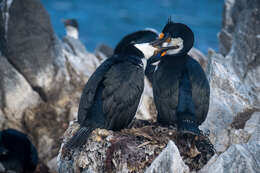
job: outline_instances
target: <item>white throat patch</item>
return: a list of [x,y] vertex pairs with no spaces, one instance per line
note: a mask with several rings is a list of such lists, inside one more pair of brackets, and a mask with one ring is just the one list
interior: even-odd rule
[[175,46],[179,46],[179,48],[175,49],[171,49],[166,52],[167,55],[173,55],[178,53],[182,50],[184,46],[183,45],[183,39],[179,37],[177,38],[172,38],[170,42],[168,43],[169,42],[164,42],[162,46],[163,47]]
[[144,55],[146,59],[150,58],[152,55],[153,57],[154,51],[157,49],[155,48],[148,43],[141,43],[139,44],[135,44],[134,46],[140,50]]
[[71,26],[66,26],[66,31],[67,35],[73,38],[78,39],[79,37],[79,35],[78,31],[75,27]]

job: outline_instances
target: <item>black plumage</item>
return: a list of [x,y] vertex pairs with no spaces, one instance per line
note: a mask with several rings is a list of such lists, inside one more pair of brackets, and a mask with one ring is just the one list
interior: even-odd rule
[[18,131],[13,129],[8,129],[0,132],[0,162],[2,163],[6,170],[10,170],[14,171],[18,173],[22,173],[33,172],[35,169],[38,163],[38,156],[36,148],[35,148],[26,135],[21,132]]
[[[83,145],[93,130],[97,128],[102,128],[116,131],[127,127],[134,117],[138,107],[144,86],[144,67],[142,61],[144,54],[133,45],[140,41],[136,35],[140,36],[140,32],[136,32],[125,37],[118,45],[115,50],[114,55],[103,62],[96,70],[89,79],[84,88],[82,94],[80,101],[78,115],[78,123],[80,124],[80,128],[72,138],[65,145],[66,148],[74,148]],[[151,41],[156,39],[157,35],[150,31],[145,31],[141,34],[143,38],[149,38],[144,41]]]
[[[164,28],[162,34],[163,32],[164,37],[168,37],[168,42],[170,43],[169,39],[180,38],[183,40],[183,48],[176,52],[171,52],[168,49],[165,56],[161,56],[161,52],[148,60],[146,70],[146,74],[152,84],[155,104],[158,112],[158,116],[157,119],[160,124],[177,126],[179,131],[195,134],[199,134],[200,132],[198,127],[206,118],[208,112],[209,104],[210,89],[208,81],[204,72],[199,63],[186,53],[193,47],[194,38],[193,33],[186,25],[178,23],[174,23],[170,21]],[[174,46],[181,47],[181,44]],[[154,62],[158,63],[156,66]],[[162,50],[167,48],[163,47]]]
[[77,28],[75,29],[79,29],[78,23],[76,19],[66,19],[68,20],[64,20],[64,25],[67,26],[71,26]]

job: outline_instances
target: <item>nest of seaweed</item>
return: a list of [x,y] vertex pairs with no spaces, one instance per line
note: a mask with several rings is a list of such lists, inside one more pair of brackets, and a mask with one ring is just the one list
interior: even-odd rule
[[[130,129],[124,129],[118,132],[109,131],[102,129],[95,129],[85,145],[76,149],[68,151],[62,150],[61,156],[61,160],[73,160],[73,166],[77,171],[74,172],[81,172],[82,170],[90,168],[96,172],[119,172],[126,168],[129,173],[144,172],[146,168],[150,166],[152,162],[161,152],[166,146],[171,139],[174,142],[178,148],[184,162],[189,167],[191,171],[195,170],[196,171],[201,169],[216,152],[207,135],[203,134],[198,136],[187,134],[178,133],[174,127],[162,127],[157,124],[142,120],[134,120]],[[76,132],[75,127],[73,128],[74,123],[65,133],[65,141],[68,141],[71,136]],[[67,140],[66,136],[69,136]]]

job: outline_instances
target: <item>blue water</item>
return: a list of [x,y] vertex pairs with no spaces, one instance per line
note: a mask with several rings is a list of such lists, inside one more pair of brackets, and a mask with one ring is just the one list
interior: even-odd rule
[[218,50],[218,43],[217,34],[221,28],[221,21],[223,4],[223,0],[135,0],[71,0],[42,0],[43,3],[50,15],[55,32],[61,37],[65,35],[65,30],[62,21],[62,19],[74,18],[78,20],[80,29],[80,38],[86,46],[88,50],[93,51],[98,44],[104,43],[114,47],[119,40],[125,35],[131,32],[142,29],[147,27],[151,27],[161,31],[169,16],[172,16],[173,21],[187,24],[195,33],[195,47],[206,53],[207,53],[209,47]]

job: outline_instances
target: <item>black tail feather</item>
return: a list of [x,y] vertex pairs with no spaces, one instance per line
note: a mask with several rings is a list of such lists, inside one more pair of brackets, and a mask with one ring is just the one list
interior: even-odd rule
[[95,128],[84,127],[80,127],[80,128],[69,141],[65,144],[65,148],[72,149],[79,147],[86,143],[87,140],[89,136],[94,129]]

